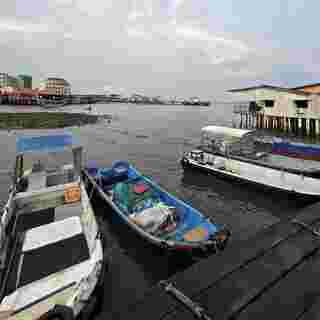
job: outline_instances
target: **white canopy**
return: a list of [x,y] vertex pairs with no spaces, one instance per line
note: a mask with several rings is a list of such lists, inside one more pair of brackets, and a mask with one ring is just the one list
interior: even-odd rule
[[202,134],[206,134],[210,136],[222,136],[229,137],[240,138],[247,134],[256,131],[254,130],[248,130],[231,128],[220,126],[206,126],[201,129]]

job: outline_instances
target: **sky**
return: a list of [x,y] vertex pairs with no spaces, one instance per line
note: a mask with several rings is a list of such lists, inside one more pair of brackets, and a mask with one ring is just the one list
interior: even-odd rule
[[292,87],[314,82],[320,82],[320,46],[316,34],[320,2],[315,0],[270,0],[266,1],[238,0],[214,1],[210,0],[11,0],[2,2],[0,13],[0,42],[1,72],[12,74],[32,74],[36,87],[40,80],[49,76],[63,77],[71,83],[73,93],[96,93],[111,92],[127,94],[138,93],[154,96],[201,97],[211,99],[228,99],[227,90],[261,84],[267,84]]

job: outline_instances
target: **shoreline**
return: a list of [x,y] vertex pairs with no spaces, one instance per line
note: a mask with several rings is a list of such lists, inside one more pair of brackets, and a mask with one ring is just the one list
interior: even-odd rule
[[0,112],[0,130],[6,130],[10,129],[14,130],[19,129],[49,129],[62,128],[76,126],[81,126],[89,124],[95,124],[104,119],[112,119],[112,115],[106,115],[102,116],[98,115],[82,113],[54,112],[44,112],[46,111],[37,112]]

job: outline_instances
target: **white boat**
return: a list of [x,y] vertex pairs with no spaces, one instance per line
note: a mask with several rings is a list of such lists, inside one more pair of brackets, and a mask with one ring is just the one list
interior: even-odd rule
[[[17,153],[11,191],[0,221],[1,272],[0,305],[0,319],[74,319],[80,315],[85,318],[95,306],[102,287],[106,263],[103,253],[104,242],[84,185],[81,176],[81,169],[82,148],[72,146],[72,135],[59,135],[17,138]],[[65,163],[68,158],[72,163]]]
[[[272,155],[265,152],[257,152],[255,142],[255,130],[246,130],[215,126],[208,126],[201,129],[201,144],[197,149],[184,153],[181,162],[183,168],[194,168],[204,170],[207,172],[240,181],[251,183],[278,190],[306,198],[312,197],[320,197],[320,166],[314,160],[308,169],[308,161],[301,162],[302,166],[297,166],[297,161],[287,157],[276,158]],[[282,159],[286,166],[278,164]],[[316,163],[317,167],[313,166]]]

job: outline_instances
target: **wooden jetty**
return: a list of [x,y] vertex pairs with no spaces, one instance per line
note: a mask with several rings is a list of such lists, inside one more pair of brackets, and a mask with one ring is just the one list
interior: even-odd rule
[[[240,103],[238,104],[233,104],[233,114],[236,115],[240,116],[239,123],[239,127],[242,128],[259,128],[258,115],[255,109],[250,106],[249,103]],[[233,119],[233,126],[236,126],[235,121],[235,119]]]
[[118,314],[114,315],[113,319],[145,319],[182,320],[201,319],[205,320],[222,319],[269,319],[295,319],[308,320],[320,318],[320,290],[318,281],[320,274],[320,220],[319,212],[320,204],[316,204],[301,212],[294,220],[277,223],[263,230],[250,239],[233,244],[223,252],[212,256],[193,265],[188,269],[159,284],[146,293],[144,298],[131,304],[127,309]]

